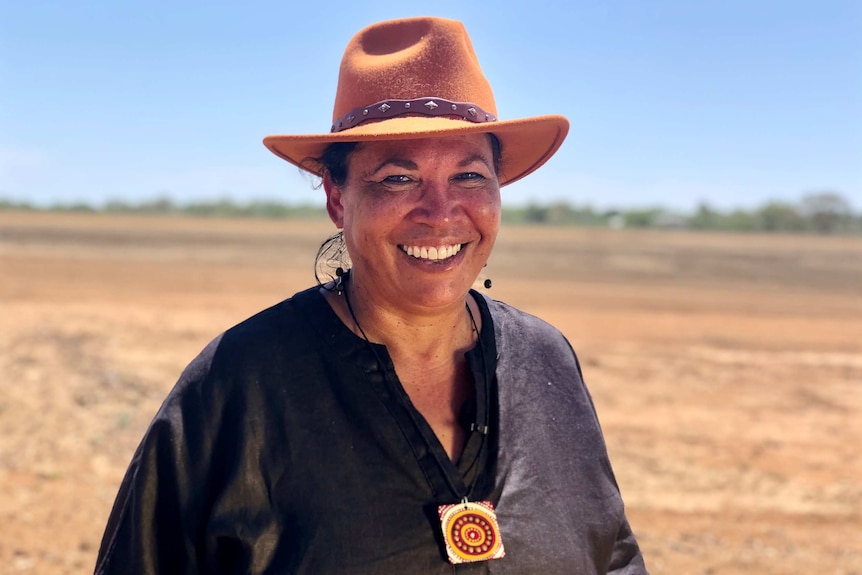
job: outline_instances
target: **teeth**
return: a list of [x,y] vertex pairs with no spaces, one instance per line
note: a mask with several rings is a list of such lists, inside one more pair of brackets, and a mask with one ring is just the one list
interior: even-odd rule
[[402,248],[408,255],[420,259],[426,259],[434,261],[438,261],[447,259],[458,253],[462,249],[462,244],[455,244],[455,245],[431,247],[407,246]]

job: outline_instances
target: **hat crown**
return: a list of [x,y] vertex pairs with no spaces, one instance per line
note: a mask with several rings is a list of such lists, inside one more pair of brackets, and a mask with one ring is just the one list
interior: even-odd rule
[[458,102],[471,102],[496,116],[496,108],[490,84],[483,74],[471,42],[463,25],[457,21],[438,18],[422,17],[381,22],[367,27],[353,37],[346,48],[341,64],[333,115],[334,121],[356,108],[391,99],[409,100],[426,97],[436,97]]

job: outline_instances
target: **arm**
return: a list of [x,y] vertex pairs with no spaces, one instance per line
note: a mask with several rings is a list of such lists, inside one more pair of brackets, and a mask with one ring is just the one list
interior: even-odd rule
[[202,393],[217,340],[207,348],[185,371],[155,417],[135,453],[121,485],[103,537],[95,569],[96,575],[153,575],[167,573],[198,573],[201,543],[205,527],[205,499],[212,483],[211,465],[213,460],[215,430],[218,426],[219,415],[209,394]]
[[187,515],[192,502],[188,489],[188,478],[184,477],[181,430],[170,414],[163,411],[157,416],[136,452],[122,483],[104,534],[95,571],[97,575],[123,574],[196,573],[197,569],[195,562],[193,523]]

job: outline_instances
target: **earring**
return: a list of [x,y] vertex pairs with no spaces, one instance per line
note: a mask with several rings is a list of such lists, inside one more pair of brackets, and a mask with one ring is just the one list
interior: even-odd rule
[[343,281],[343,277],[345,273],[342,267],[337,267],[335,271],[336,278],[335,283],[335,288],[336,292],[339,296],[343,294],[344,288]]
[[486,289],[490,289],[492,287],[492,283],[491,279],[485,279],[483,284]]

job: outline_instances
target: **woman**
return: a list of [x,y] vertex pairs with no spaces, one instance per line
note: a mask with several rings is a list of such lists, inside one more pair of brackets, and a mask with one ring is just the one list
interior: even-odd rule
[[119,494],[102,543],[96,573],[112,573],[645,573],[642,557],[627,521],[593,408],[573,352],[562,334],[543,322],[471,290],[493,247],[500,221],[500,187],[538,169],[561,145],[569,125],[560,115],[497,122],[493,98],[462,24],[450,20],[418,18],[373,24],[351,40],[342,61],[332,132],[324,135],[267,137],[263,142],[275,154],[322,177],[330,218],[341,231],[319,253],[319,270],[331,261],[332,281],[300,293],[223,333],[190,364],[158,413],[134,457]]

